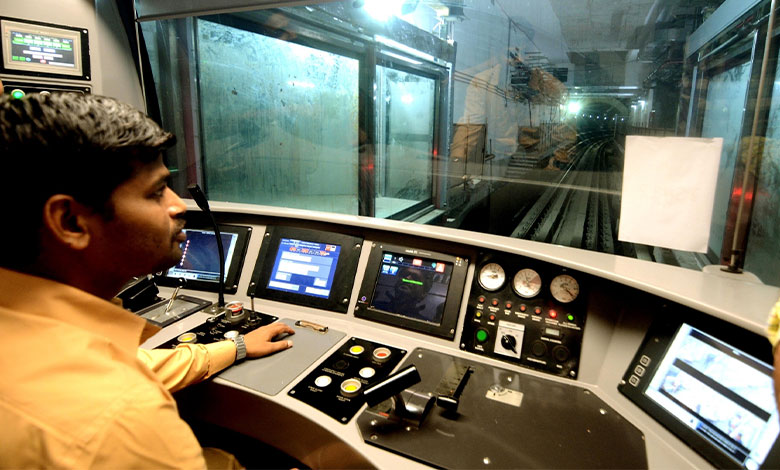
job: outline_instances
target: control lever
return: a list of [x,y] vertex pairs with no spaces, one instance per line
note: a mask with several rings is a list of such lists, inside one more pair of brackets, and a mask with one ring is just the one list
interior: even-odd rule
[[167,315],[171,308],[181,288],[186,285],[186,280],[183,278],[177,278],[177,286],[173,292],[166,306],[164,313],[164,315]]
[[406,389],[422,381],[416,366],[411,365],[366,389],[363,394],[369,407],[375,406],[390,398],[392,404],[390,414],[394,417],[419,427],[432,407],[434,400],[432,396]]
[[439,394],[436,398],[436,402],[437,406],[444,408],[446,412],[453,414],[457,413],[457,410],[459,406],[459,399],[471,375],[475,370],[471,367],[465,368],[465,370],[456,388],[452,393],[447,395],[443,394]]

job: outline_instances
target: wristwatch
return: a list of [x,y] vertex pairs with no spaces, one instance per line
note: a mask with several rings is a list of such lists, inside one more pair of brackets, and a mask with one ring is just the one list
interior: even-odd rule
[[239,362],[245,359],[247,351],[243,335],[240,334],[230,338],[236,345],[236,357],[235,362]]

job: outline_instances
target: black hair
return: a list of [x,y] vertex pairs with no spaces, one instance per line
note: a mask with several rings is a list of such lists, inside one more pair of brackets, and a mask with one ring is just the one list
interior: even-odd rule
[[42,210],[46,201],[54,194],[69,194],[79,202],[110,218],[111,214],[110,197],[116,187],[131,178],[137,165],[155,161],[164,149],[175,143],[175,136],[166,131],[137,109],[108,97],[70,93],[29,94],[22,99],[13,99],[6,95],[0,96],[0,199],[7,208],[0,215],[6,219],[3,229],[4,234],[0,250],[0,266],[16,268],[34,260],[39,249],[39,233],[42,223]]

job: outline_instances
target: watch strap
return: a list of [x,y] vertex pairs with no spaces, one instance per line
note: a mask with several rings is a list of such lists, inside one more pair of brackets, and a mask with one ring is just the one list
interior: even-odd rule
[[237,335],[230,339],[235,343],[236,347],[236,357],[235,362],[239,362],[246,358],[247,351],[243,335]]

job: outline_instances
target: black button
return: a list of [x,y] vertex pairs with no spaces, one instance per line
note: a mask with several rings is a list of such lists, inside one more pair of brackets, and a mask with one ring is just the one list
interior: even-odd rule
[[544,342],[536,340],[532,345],[531,349],[533,354],[538,357],[541,357],[547,354],[547,347],[544,343]]
[[564,362],[569,358],[570,354],[569,349],[564,346],[556,346],[552,351],[554,359],[559,362]]

